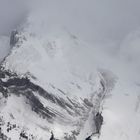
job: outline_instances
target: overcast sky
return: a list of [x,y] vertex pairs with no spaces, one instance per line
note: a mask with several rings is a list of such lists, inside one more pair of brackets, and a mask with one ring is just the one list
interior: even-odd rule
[[[65,26],[67,28],[71,28],[74,32],[78,32],[78,33],[89,41],[111,39],[120,40],[130,32],[139,28],[140,22],[140,1],[138,0],[35,0],[37,1],[31,0],[0,0],[0,20],[1,18],[0,27],[0,33],[4,33],[4,31],[7,32],[8,28],[18,24],[20,20],[22,20],[24,14],[26,14],[27,8],[28,5],[29,7],[29,1],[31,1],[30,4],[33,7],[40,7],[44,6],[46,9],[46,13],[43,14],[48,18],[50,23],[54,22],[58,24],[61,24],[61,26]],[[27,5],[24,3],[28,3]]]

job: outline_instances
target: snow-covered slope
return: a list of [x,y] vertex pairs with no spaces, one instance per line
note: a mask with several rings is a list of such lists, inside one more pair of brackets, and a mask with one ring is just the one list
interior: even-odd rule
[[121,78],[124,76],[118,76],[118,79],[115,88],[112,90],[110,98],[106,99],[104,103],[103,108],[104,124],[103,124],[101,132],[101,138],[100,136],[99,140],[137,140],[140,138],[140,93],[139,95],[140,89],[139,84],[135,83],[132,79],[132,81],[127,80],[129,79]]
[[114,76],[104,70],[97,71],[94,65],[91,65],[92,61],[91,58],[92,54],[88,48],[87,44],[79,40],[76,36],[63,32],[58,36],[54,35],[43,38],[26,31],[12,31],[11,36],[10,45],[13,47],[9,55],[4,60],[1,65],[0,77],[1,107],[0,111],[1,119],[1,133],[6,137],[16,140],[20,138],[37,139],[35,140],[44,139],[50,139],[52,130],[55,138],[67,140],[68,139],[76,140],[84,139],[97,131],[97,127],[95,123],[96,119],[96,115],[101,109],[102,102],[106,94],[111,90],[114,85]]
[[[11,72],[15,72],[19,75],[23,75],[27,74],[27,75],[31,72],[32,75],[36,77],[41,84],[45,86],[49,85],[50,83],[60,88],[63,88],[64,91],[67,92],[67,88],[71,87],[71,90],[75,88],[73,84],[80,79],[81,84],[85,84],[86,92],[89,90],[88,93],[93,92],[89,86],[93,87],[91,86],[98,81],[97,71],[96,73],[94,66],[90,66],[90,62],[87,61],[91,58],[86,58],[86,44],[81,43],[81,42],[70,37],[68,35],[63,38],[63,36],[58,38],[52,38],[51,40],[47,38],[41,38],[35,37],[25,33],[22,34],[18,34],[16,35],[20,38],[18,42],[14,47],[10,54],[6,59],[6,60],[3,64],[5,69],[10,69]],[[75,96],[75,92],[78,94],[78,90],[77,91],[71,91]],[[83,93],[82,95],[84,96],[84,88],[83,91],[82,89]],[[80,61],[84,61],[85,62],[80,62]],[[91,82],[89,85],[86,83],[90,83]],[[81,79],[81,75],[83,75],[82,77]],[[94,87],[93,90],[95,89]],[[80,93],[81,95],[81,90]],[[87,92],[86,95],[87,97]]]
[[[65,0],[38,0],[40,1],[29,0],[20,2],[19,0],[4,0],[0,6],[0,15],[1,19],[0,30],[1,34],[8,34],[12,28],[16,26],[16,29],[11,33],[11,37],[0,37],[0,140],[92,140],[140,140],[140,78],[139,74],[140,68],[140,48],[139,13],[139,4],[138,0],[131,1],[124,1],[120,0],[114,1],[110,0],[106,2],[93,0],[86,1],[76,0],[67,1]],[[18,25],[24,21],[21,26]]]

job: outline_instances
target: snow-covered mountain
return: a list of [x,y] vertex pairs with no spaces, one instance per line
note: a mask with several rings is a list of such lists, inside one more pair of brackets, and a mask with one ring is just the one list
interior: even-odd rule
[[[119,0],[118,1],[98,2],[93,0],[87,1],[74,0],[69,1],[41,0],[37,1],[31,0],[21,3],[17,0],[11,1],[12,7],[6,12],[1,12],[0,18],[2,22],[0,26],[0,30],[6,27],[4,37],[0,37],[0,140],[92,140],[140,140],[140,79],[139,74],[140,66],[139,61],[140,51],[139,47],[140,43],[140,30],[135,28],[139,26],[139,2],[127,2]],[[17,28],[11,32],[11,36],[9,38],[5,35],[9,31],[9,27],[13,28],[13,26]],[[0,7],[5,11],[4,5],[9,4],[9,0]],[[13,2],[18,1],[20,6]],[[17,13],[18,18],[15,19]]]
[[[105,95],[108,94],[114,85],[115,81],[113,74],[105,70],[97,70],[91,66],[90,53],[88,58],[86,54],[90,52],[87,48],[87,44],[81,41],[75,36],[68,33],[64,32],[59,36],[51,36],[51,38],[40,38],[26,31],[15,31],[11,32],[10,45],[12,49],[7,57],[1,62],[0,77],[0,81],[1,105],[0,109],[1,127],[1,133],[3,138],[12,140],[27,139],[46,140],[51,138],[51,131],[55,138],[61,140],[69,139],[76,140],[85,139],[93,133],[97,133],[97,122],[96,114],[102,110],[101,106]],[[100,118],[98,121],[100,123]]]

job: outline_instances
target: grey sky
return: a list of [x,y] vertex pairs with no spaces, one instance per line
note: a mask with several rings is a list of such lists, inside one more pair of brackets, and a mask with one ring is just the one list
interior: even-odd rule
[[[49,22],[53,23],[57,23],[68,28],[70,28],[70,30],[78,33],[85,38],[90,41],[100,40],[111,39],[116,40],[120,40],[127,34],[133,30],[135,30],[139,27],[140,23],[140,1],[138,0],[46,0],[44,5],[46,8],[46,17],[48,17]],[[39,7],[41,2],[39,0]]]
[[22,21],[23,17],[24,16],[27,9],[26,10],[25,2],[22,0],[0,0],[0,35],[7,35],[14,27],[15,29],[17,25]]
[[[30,3],[32,7],[38,6],[42,6],[46,7],[46,12],[44,15],[49,18],[48,19],[51,24],[56,23],[67,28],[71,30],[71,32],[77,32],[81,36],[87,40],[90,41],[103,40],[107,39],[120,40],[127,34],[132,31],[137,29],[139,27],[140,23],[140,1],[138,0],[35,0],[37,1],[30,0],[31,1]],[[1,18],[0,27],[0,33],[4,33],[4,31],[7,31],[15,25],[17,25],[20,20],[21,20],[24,13],[27,10],[25,4],[26,0],[23,3],[23,0],[0,0],[0,20]],[[27,6],[28,4],[29,6],[29,0],[28,2]]]

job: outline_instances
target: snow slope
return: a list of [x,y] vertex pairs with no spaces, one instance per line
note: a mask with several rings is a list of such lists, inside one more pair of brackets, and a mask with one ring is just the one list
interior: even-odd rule
[[107,98],[103,107],[104,125],[103,125],[101,133],[102,133],[100,138],[98,139],[101,140],[119,140],[138,140],[140,137],[140,107],[140,96],[139,92],[140,90],[139,86],[132,82],[125,81],[120,78],[117,82],[115,87],[111,94],[112,94],[111,98],[108,99]]
[[[44,107],[47,107],[57,113],[63,114],[63,120],[60,116],[56,118],[58,119],[50,120],[54,123],[45,120],[33,111],[26,97],[23,95],[18,96],[10,93],[8,100],[4,99],[2,94],[1,97],[1,118],[5,124],[2,128],[7,137],[10,137],[15,140],[18,140],[21,132],[25,131],[30,139],[46,139],[51,137],[51,132],[52,130],[56,138],[64,139],[64,133],[66,133],[67,138],[76,139],[72,137],[75,130],[80,133],[76,136],[77,140],[84,139],[96,131],[96,128],[93,120],[95,113],[102,110],[104,121],[101,131],[101,137],[93,136],[93,140],[97,139],[102,140],[133,140],[131,139],[138,140],[140,136],[140,112],[139,108],[140,106],[139,83],[135,82],[133,79],[123,76],[123,71],[116,67],[110,69],[115,72],[117,79],[114,87],[114,78],[112,73],[101,69],[97,70],[95,65],[90,65],[96,60],[91,60],[92,56],[92,52],[86,43],[79,40],[76,36],[63,32],[62,32],[60,36],[54,35],[48,38],[46,38],[35,36],[27,32],[20,32],[15,36],[20,39],[13,48],[11,52],[2,64],[3,68],[11,73],[16,73],[21,78],[28,77],[32,83],[40,86],[57,98],[61,98],[68,103],[67,97],[76,103],[77,105],[86,109],[83,113],[79,109],[78,111],[82,117],[75,114],[72,109],[73,115],[70,115],[64,108],[47,100],[41,94],[33,93],[38,100],[42,103]],[[12,127],[15,123],[18,128],[7,133],[7,126],[9,121]],[[103,79],[106,91],[104,92],[101,82]],[[84,99],[88,99],[88,107],[85,107]],[[2,81],[7,82],[9,78],[7,75]],[[104,93],[103,98],[99,98],[100,93]],[[104,96],[106,92],[106,96]]]
[[[63,32],[59,37],[54,35],[45,38],[33,35],[29,32],[13,32],[11,38],[11,44],[14,44],[10,53],[2,62],[0,74],[1,90],[1,119],[3,123],[2,127],[2,133],[13,140],[17,140],[21,137],[25,136],[31,139],[50,139],[51,131],[52,131],[56,139],[84,139],[89,136],[92,132],[96,132],[96,126],[94,123],[94,117],[101,108],[100,107],[104,98],[105,94],[107,94],[113,86],[113,84],[108,84],[114,81],[111,73],[106,78],[105,74],[108,73],[104,70],[97,71],[94,65],[90,64],[94,61],[91,59],[92,53],[88,48],[87,50],[88,45],[78,39],[73,35]],[[82,130],[86,130],[84,134]],[[91,125],[87,124],[91,123]]]
[[[49,140],[52,131],[56,139],[63,140],[84,140],[93,133],[96,132],[96,127],[94,118],[97,112],[101,111],[104,118],[104,123],[102,127],[100,136],[94,135],[93,140],[140,140],[140,108],[139,82],[136,82],[130,78],[124,78],[125,73],[129,74],[130,69],[134,69],[132,65],[125,68],[124,62],[120,64],[121,60],[113,60],[114,58],[105,55],[105,53],[101,50],[104,46],[102,47],[98,45],[90,47],[90,45],[81,40],[74,34],[61,27],[54,22],[59,13],[55,13],[54,17],[45,15],[46,9],[46,5],[43,5],[45,9],[39,8],[36,12],[36,7],[33,6],[33,10],[28,17],[27,22],[13,34],[12,45],[12,49],[8,56],[3,61],[0,68],[0,138],[2,133],[6,140],[11,138],[11,140],[27,139],[34,140]],[[129,48],[127,44],[131,39],[128,37],[124,43],[124,55],[128,51],[130,54],[137,55],[136,59],[129,55],[127,58],[131,63],[135,62],[139,63],[139,38],[131,42]],[[10,47],[8,38],[2,38],[0,42],[4,48],[6,46]],[[139,76],[133,72],[130,77],[137,77],[139,80]],[[109,49],[112,48],[112,41],[109,45]],[[139,70],[139,65],[135,68]],[[48,21],[51,18],[55,20]],[[2,53],[2,57],[6,55]],[[51,11],[54,12],[52,7]],[[102,42],[101,45],[105,45]]]

